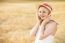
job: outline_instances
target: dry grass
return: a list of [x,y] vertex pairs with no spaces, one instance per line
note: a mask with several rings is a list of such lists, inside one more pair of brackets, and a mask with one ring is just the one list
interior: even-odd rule
[[[29,30],[33,27],[36,22],[36,18],[35,20],[36,14],[35,16],[37,7],[35,6],[39,6],[37,5],[43,2],[25,2],[27,3],[23,2],[25,3],[0,3],[0,43],[32,43],[32,41],[34,40],[30,39],[29,34]],[[54,10],[52,12],[52,18],[55,20],[57,20],[55,21],[59,23],[58,28],[58,30],[55,37],[55,43],[65,43],[65,39],[64,35],[65,37],[64,31],[65,33],[65,21],[64,23],[65,17],[64,18],[65,14],[65,3],[64,5],[65,2],[48,2],[53,8]]]

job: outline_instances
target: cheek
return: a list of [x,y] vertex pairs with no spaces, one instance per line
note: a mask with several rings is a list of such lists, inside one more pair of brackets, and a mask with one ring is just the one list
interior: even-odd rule
[[48,14],[43,15],[46,17],[48,17]]
[[37,13],[38,16],[42,15],[40,14],[42,13]]

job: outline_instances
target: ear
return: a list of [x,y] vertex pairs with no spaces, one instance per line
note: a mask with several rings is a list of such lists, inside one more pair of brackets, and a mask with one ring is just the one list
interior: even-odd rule
[[48,17],[49,18],[52,16],[49,14]]

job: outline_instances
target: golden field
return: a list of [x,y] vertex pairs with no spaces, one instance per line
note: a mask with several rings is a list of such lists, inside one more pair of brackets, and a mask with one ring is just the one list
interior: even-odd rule
[[[36,19],[36,14],[37,8],[40,3],[44,3],[40,1],[37,2],[28,2],[14,3],[5,3],[7,2],[0,3],[0,43],[32,43],[33,39],[29,37],[29,32],[31,28],[32,30],[32,28],[35,24],[37,20]],[[53,19],[59,24],[58,27],[57,34],[56,32],[54,43],[65,43],[65,2],[55,2],[51,1],[53,2],[47,2],[52,6],[53,10],[51,14]]]

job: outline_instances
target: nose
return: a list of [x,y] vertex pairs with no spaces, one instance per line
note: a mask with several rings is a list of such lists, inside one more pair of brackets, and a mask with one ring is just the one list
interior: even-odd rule
[[40,12],[40,16],[43,16],[45,14],[41,13]]

